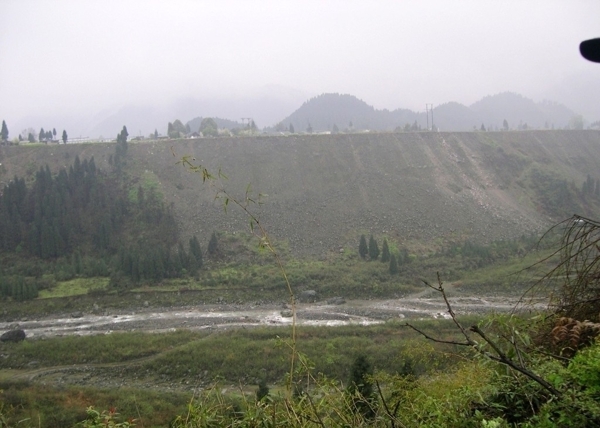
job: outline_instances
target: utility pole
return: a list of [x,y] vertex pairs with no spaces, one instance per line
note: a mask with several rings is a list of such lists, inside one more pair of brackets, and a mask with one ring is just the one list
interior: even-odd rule
[[[427,128],[428,130],[433,130],[434,128],[433,113],[433,104],[427,103],[426,106],[427,126]],[[429,127],[429,114],[431,114],[431,129]]]

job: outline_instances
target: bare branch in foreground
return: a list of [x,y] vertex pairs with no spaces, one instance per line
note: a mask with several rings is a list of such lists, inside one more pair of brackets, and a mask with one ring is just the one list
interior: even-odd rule
[[[405,325],[416,331],[427,339],[439,343],[443,343],[464,346],[470,346],[478,353],[485,356],[490,359],[505,365],[524,375],[540,385],[552,394],[559,397],[562,394],[548,382],[525,367],[521,359],[518,363],[506,355],[498,345],[490,338],[476,325],[471,326],[468,330],[457,320],[456,315],[448,299],[439,275],[438,273],[438,286],[433,286],[426,281],[422,281],[429,287],[441,293],[451,318],[454,323],[465,338],[465,342],[436,339],[410,324],[406,323]],[[494,353],[487,351],[477,342],[470,336],[468,331],[473,332],[483,339],[492,349]],[[520,351],[514,342],[510,343],[516,349],[516,354],[520,356]]]

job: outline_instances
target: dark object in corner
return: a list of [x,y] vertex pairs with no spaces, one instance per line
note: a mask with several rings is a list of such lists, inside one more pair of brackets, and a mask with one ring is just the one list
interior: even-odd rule
[[597,39],[592,39],[584,41],[580,43],[580,52],[583,57],[588,60],[594,62],[600,62],[600,38],[595,38]]
[[16,343],[25,340],[26,336],[26,334],[24,330],[20,329],[14,329],[16,330],[11,330],[6,332],[0,336],[0,342],[12,342]]

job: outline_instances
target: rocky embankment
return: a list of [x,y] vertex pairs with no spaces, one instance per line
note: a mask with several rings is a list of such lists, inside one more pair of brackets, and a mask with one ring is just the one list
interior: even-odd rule
[[[213,231],[247,231],[248,223],[245,215],[231,206],[225,215],[219,201],[214,199],[216,190],[222,186],[233,196],[243,200],[249,183],[253,197],[263,193],[265,205],[253,206],[267,230],[277,239],[287,240],[292,251],[299,254],[319,255],[332,250],[355,246],[360,233],[370,233],[403,242],[421,242],[468,237],[480,241],[511,238],[530,232],[544,230],[551,224],[577,212],[583,215],[587,205],[577,200],[564,207],[540,193],[549,190],[543,187],[562,180],[577,186],[590,174],[595,179],[600,158],[600,131],[524,131],[520,132],[408,133],[378,133],[182,140],[129,143],[126,170],[135,182],[152,182],[173,206],[183,236],[197,235],[202,242],[207,242]],[[114,144],[0,147],[1,179],[7,181],[14,175],[30,177],[45,163],[54,171],[71,164],[76,155],[84,159],[94,156],[97,167],[110,171],[109,159],[114,151]],[[220,169],[230,178],[213,187],[175,162],[185,154],[215,173]]]

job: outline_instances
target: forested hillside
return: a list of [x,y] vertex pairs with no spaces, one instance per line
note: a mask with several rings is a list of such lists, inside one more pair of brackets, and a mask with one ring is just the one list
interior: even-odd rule
[[[16,176],[5,185],[0,196],[0,257],[3,261],[0,271],[0,297],[11,297],[17,301],[36,297],[39,290],[51,287],[55,280],[64,280],[79,276],[94,277],[111,276],[113,286],[121,286],[123,282],[156,281],[166,278],[183,276],[186,272],[194,273],[202,264],[197,238],[190,238],[190,248],[197,250],[187,253],[181,243],[177,251],[172,250],[178,242],[178,231],[171,207],[166,205],[153,186],[127,188],[129,177],[121,171],[126,162],[112,160],[115,168],[108,172],[97,168],[93,157],[81,161],[77,155],[73,164],[52,174],[47,164],[36,171],[27,184],[25,178]],[[52,280],[45,274],[53,274]]]

